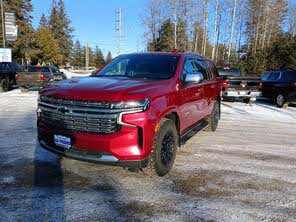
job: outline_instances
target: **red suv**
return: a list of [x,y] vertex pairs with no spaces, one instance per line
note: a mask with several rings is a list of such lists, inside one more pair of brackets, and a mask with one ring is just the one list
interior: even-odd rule
[[50,151],[60,155],[79,160],[124,167],[130,169],[143,169],[147,166],[160,176],[166,175],[172,167],[175,159],[177,148],[184,142],[194,135],[194,133],[205,128],[214,131],[216,130],[220,116],[221,82],[216,68],[211,60],[193,53],[138,53],[134,54],[122,55],[113,60],[96,74],[89,77],[76,78],[50,84],[43,88],[39,93],[37,115],[38,138],[41,146]]

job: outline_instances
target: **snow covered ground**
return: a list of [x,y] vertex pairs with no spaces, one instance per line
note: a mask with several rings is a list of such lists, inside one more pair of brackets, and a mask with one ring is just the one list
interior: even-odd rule
[[22,93],[18,90],[0,94],[0,215],[1,221],[105,221],[109,220],[126,221],[144,220],[149,221],[296,221],[296,107],[280,109],[263,102],[257,102],[251,105],[240,103],[223,102],[220,125],[215,133],[204,132],[194,137],[179,151],[174,168],[168,176],[161,178],[149,177],[143,173],[132,173],[120,168],[109,167],[67,159],[63,159],[42,149],[36,141],[35,115],[37,92]]

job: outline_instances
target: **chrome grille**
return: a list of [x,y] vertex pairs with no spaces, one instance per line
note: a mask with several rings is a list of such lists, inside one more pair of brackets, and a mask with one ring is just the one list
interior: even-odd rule
[[99,109],[110,109],[111,107],[111,103],[109,102],[101,102],[93,101],[75,100],[58,98],[43,96],[41,94],[40,99],[40,101],[52,104],[61,105],[67,105],[79,107],[93,107]]
[[41,111],[40,116],[43,123],[59,128],[71,130],[76,131],[81,131],[86,132],[107,134],[115,132],[120,129],[120,125],[117,123],[118,113],[111,111],[110,107],[110,103],[106,102],[83,101],[79,101],[66,99],[60,99],[51,97],[41,96],[39,100],[38,105]]

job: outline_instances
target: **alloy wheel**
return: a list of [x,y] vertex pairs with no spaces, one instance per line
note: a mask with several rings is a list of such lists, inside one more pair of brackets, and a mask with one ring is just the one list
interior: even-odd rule
[[168,132],[164,137],[164,138],[162,142],[161,157],[161,159],[165,166],[168,166],[171,162],[173,158],[174,154],[174,149],[175,149],[173,136],[172,132]]

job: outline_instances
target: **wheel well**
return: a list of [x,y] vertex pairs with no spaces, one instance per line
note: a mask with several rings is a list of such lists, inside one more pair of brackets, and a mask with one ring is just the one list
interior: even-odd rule
[[276,97],[278,93],[283,93],[285,97],[286,95],[287,97],[287,90],[284,88],[280,88],[275,91],[275,95],[274,96]]
[[177,130],[177,131],[180,135],[180,122],[178,114],[175,112],[171,112],[173,113],[168,114],[163,118],[165,118],[173,120],[176,126]]

